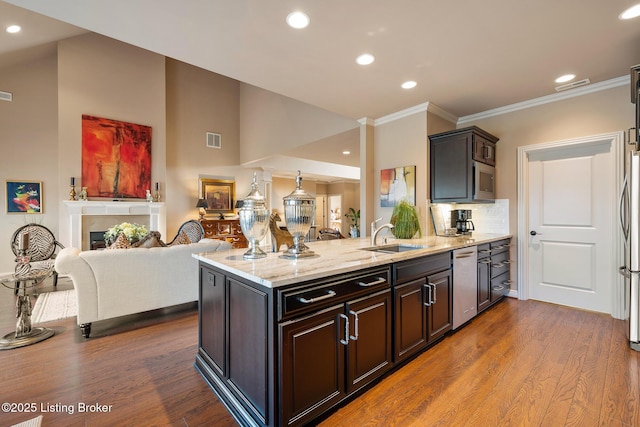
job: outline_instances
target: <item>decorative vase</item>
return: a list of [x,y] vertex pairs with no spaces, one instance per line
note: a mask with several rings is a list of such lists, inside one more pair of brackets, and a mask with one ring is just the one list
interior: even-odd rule
[[250,192],[243,200],[242,207],[239,212],[240,226],[244,235],[247,239],[249,243],[249,250],[243,256],[244,259],[258,259],[268,256],[259,246],[259,242],[265,237],[269,223],[269,212],[266,207],[264,196],[259,192],[256,172],[254,174]]
[[293,246],[289,247],[282,255],[286,258],[295,258],[306,257],[316,255],[304,243],[304,237],[309,231],[312,223],[315,218],[315,196],[304,191],[301,187],[302,178],[299,170],[296,179],[296,189],[289,195],[283,198],[286,227],[293,237]]

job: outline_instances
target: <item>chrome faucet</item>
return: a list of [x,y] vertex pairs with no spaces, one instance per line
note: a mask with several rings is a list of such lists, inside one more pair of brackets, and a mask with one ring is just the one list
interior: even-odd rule
[[377,222],[381,220],[383,218],[378,218],[378,219],[372,222],[371,225],[371,245],[374,246],[376,245],[376,239],[378,234],[382,229],[387,228],[391,231],[394,227],[394,225],[390,223],[384,224],[377,228],[375,227]]

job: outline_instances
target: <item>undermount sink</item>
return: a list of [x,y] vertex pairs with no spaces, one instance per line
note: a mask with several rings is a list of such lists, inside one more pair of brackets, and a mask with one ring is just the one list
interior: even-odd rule
[[359,248],[362,250],[377,252],[386,253],[390,253],[388,254],[403,252],[425,248],[423,246],[419,246],[398,244],[391,244],[389,245],[382,245],[363,248]]

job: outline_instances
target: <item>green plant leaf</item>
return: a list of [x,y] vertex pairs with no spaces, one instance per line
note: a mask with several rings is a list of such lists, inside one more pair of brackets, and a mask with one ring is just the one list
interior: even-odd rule
[[401,200],[394,208],[390,222],[394,225],[394,229],[392,231],[395,237],[401,239],[408,239],[413,238],[417,233],[421,238],[421,229],[418,215],[415,207],[405,200]]

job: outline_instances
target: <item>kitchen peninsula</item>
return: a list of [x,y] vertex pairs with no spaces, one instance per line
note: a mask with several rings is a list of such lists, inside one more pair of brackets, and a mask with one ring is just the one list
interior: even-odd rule
[[504,262],[495,263],[495,274],[488,277],[492,287],[498,290],[485,308],[500,300],[508,291],[508,265],[510,235],[476,234],[471,237],[431,237],[409,240],[392,240],[387,244],[371,248],[368,239],[343,239],[308,243],[316,255],[295,260],[284,258],[277,252],[258,260],[243,260],[243,249],[193,255],[200,261],[199,350],[194,364],[240,424],[277,426],[305,424],[327,412],[371,383],[438,341],[452,329],[453,283],[452,250],[475,246],[484,253],[504,253]]

